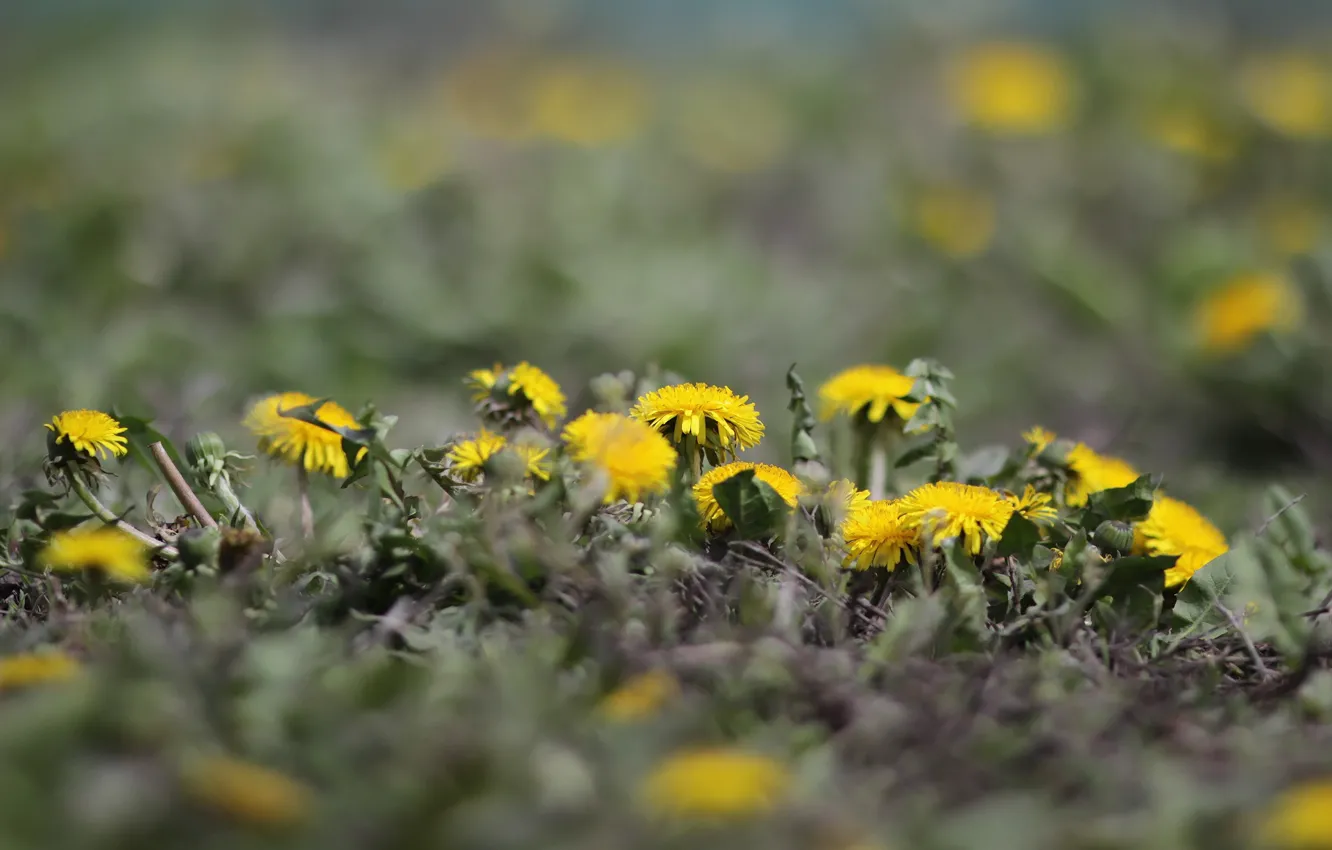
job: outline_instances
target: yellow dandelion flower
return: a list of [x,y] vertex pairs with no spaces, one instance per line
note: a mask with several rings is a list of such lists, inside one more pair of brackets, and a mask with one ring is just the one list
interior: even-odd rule
[[714,468],[705,473],[693,487],[692,493],[696,503],[702,526],[713,532],[720,532],[730,527],[732,523],[716,500],[713,489],[716,485],[745,470],[754,470],[755,478],[771,486],[788,505],[794,508],[803,489],[801,482],[785,469],[768,464],[737,461]]
[[577,445],[572,452],[574,459],[598,470],[606,476],[608,487],[605,497],[606,504],[623,499],[635,503],[646,495],[664,492],[669,487],[671,474],[677,462],[677,454],[666,438],[645,423],[616,414],[589,422],[576,433]]
[[731,749],[699,748],[676,753],[659,764],[646,779],[642,789],[644,802],[653,813],[672,816],[713,818],[740,817],[765,813],[778,807],[788,793],[792,780],[791,772],[782,763],[765,756]]
[[308,787],[286,775],[265,767],[228,757],[214,756],[194,759],[187,762],[182,771],[182,780],[185,791],[198,803],[243,823],[263,827],[286,827],[300,823],[307,818],[313,805],[313,795]]
[[995,228],[996,214],[993,200],[986,194],[961,186],[942,186],[930,189],[915,200],[910,211],[916,233],[940,253],[959,259],[965,259],[981,253],[990,244]]
[[483,429],[476,438],[457,442],[447,455],[451,470],[458,478],[468,482],[476,481],[483,473],[485,464],[501,451],[507,448],[513,451],[523,462],[525,477],[547,481],[550,477],[549,448],[521,442],[512,443],[501,435]]
[[81,667],[78,661],[64,652],[45,650],[36,652],[16,654],[0,659],[0,691],[70,680],[80,673]]
[[1239,76],[1239,88],[1246,107],[1261,121],[1276,132],[1294,138],[1325,138],[1332,133],[1332,76],[1317,55],[1293,50],[1263,54],[1252,57],[1242,65]]
[[680,684],[672,674],[663,670],[653,670],[630,678],[603,699],[599,707],[602,716],[615,721],[635,721],[654,714],[680,693]]
[[1234,133],[1206,114],[1195,108],[1179,107],[1162,110],[1148,119],[1146,129],[1157,142],[1166,148],[1180,154],[1211,162],[1223,162],[1232,158],[1239,149],[1239,142]]
[[685,436],[693,437],[714,462],[726,457],[734,458],[737,451],[757,446],[765,431],[758,412],[747,396],[738,396],[728,387],[719,387],[701,383],[668,386],[645,394],[638,399],[630,415],[664,434],[676,444],[680,444]]
[[1074,84],[1070,73],[1059,54],[1043,45],[1013,42],[981,44],[967,50],[953,63],[948,76],[948,93],[955,108],[970,122],[984,129],[1001,132],[1027,134],[1047,133],[1059,129],[1070,120],[1074,106]]
[[846,563],[859,569],[880,566],[892,570],[904,559],[910,563],[916,563],[916,551],[920,542],[919,529],[903,517],[901,504],[895,500],[878,500],[849,515],[840,528],[848,552]]
[[1324,216],[1320,208],[1309,199],[1297,196],[1279,196],[1267,200],[1257,208],[1257,226],[1264,240],[1274,251],[1283,256],[1290,257],[1308,254],[1316,248],[1323,235],[1325,226]]
[[537,70],[532,81],[532,126],[535,131],[560,142],[587,147],[609,144],[626,139],[642,127],[646,113],[647,91],[636,70],[604,58],[566,57]]
[[905,523],[921,531],[922,539],[931,538],[936,542],[956,537],[964,540],[966,549],[972,556],[979,553],[986,539],[998,539],[1014,510],[1013,504],[996,491],[984,487],[953,482],[938,482],[923,485],[906,494],[900,501],[902,518]]
[[70,446],[73,450],[95,458],[105,456],[123,456],[128,452],[127,439],[123,435],[126,430],[117,420],[100,411],[82,409],[62,412],[44,426],[53,432],[53,441],[58,446],[62,444]]
[[1225,536],[1193,507],[1179,500],[1158,495],[1147,517],[1138,524],[1142,548],[1150,555],[1179,555],[1175,565],[1165,572],[1166,587],[1181,586],[1198,570],[1217,557],[1230,551]]
[[869,491],[860,489],[850,479],[840,479],[829,483],[827,494],[828,498],[839,504],[843,516],[849,516],[869,505],[871,501],[871,495]]
[[1129,463],[1116,457],[1102,455],[1079,442],[1069,452],[1067,462],[1073,475],[1066,488],[1065,499],[1069,506],[1078,507],[1086,504],[1091,493],[1128,486],[1140,477],[1140,473]]
[[592,411],[587,411],[569,422],[564,428],[561,436],[570,454],[575,455],[585,447],[588,435],[595,430],[622,418],[622,414]]
[[1196,308],[1194,316],[1195,329],[1203,349],[1212,354],[1228,354],[1242,351],[1261,333],[1288,331],[1298,324],[1301,314],[1300,300],[1297,291],[1286,276],[1278,272],[1263,271],[1243,274],[1232,279],[1224,287],[1205,298]]
[[141,582],[150,578],[147,548],[140,540],[112,525],[89,530],[75,530],[58,532],[52,535],[40,557],[41,562],[52,569],[73,571],[98,570],[108,577],[127,582]]
[[843,371],[831,378],[820,387],[821,416],[826,420],[840,413],[852,417],[863,414],[870,423],[880,423],[890,409],[904,422],[910,420],[919,407],[919,403],[905,400],[915,383],[913,379],[886,365],[860,365]]
[[1040,454],[1058,438],[1054,433],[1041,426],[1034,426],[1021,434],[1023,440],[1031,446],[1033,454]]
[[1006,493],[1005,498],[1012,504],[1014,512],[1038,525],[1048,525],[1056,519],[1057,513],[1052,504],[1052,495],[1038,491],[1033,485],[1027,484],[1021,496]]
[[1323,778],[1302,783],[1284,791],[1267,808],[1259,829],[1263,844],[1273,847],[1288,848],[1292,850],[1309,850],[1332,847],[1332,779]]
[[509,399],[519,401],[534,412],[538,418],[550,428],[555,428],[556,422],[566,414],[566,399],[559,385],[547,373],[524,360],[510,370],[498,364],[492,369],[477,369],[468,374],[467,382],[474,388],[473,401],[480,402],[492,398],[496,388],[502,385]]
[[[350,468],[340,434],[282,413],[314,403],[318,398],[299,392],[285,392],[266,397],[254,404],[244,421],[245,425],[259,437],[260,450],[311,472],[325,472],[340,479],[349,475]],[[348,411],[333,401],[325,401],[316,412],[316,417],[331,426],[355,429],[361,427]]]

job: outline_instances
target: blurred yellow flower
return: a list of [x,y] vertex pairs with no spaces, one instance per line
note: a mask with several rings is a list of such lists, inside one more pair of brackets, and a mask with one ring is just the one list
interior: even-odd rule
[[671,474],[677,462],[677,453],[664,436],[643,422],[613,413],[607,418],[594,419],[587,427],[578,429],[577,445],[572,447],[571,454],[575,460],[601,472],[606,477],[608,488],[604,498],[609,503],[622,499],[635,503],[647,495],[661,493],[669,488]]
[[845,370],[832,377],[819,388],[822,419],[830,419],[839,413],[852,417],[863,414],[871,423],[881,422],[890,409],[904,422],[910,420],[920,405],[905,398],[914,386],[914,379],[902,374],[892,367],[884,365],[859,365]]
[[831,482],[828,486],[827,497],[839,504],[843,516],[848,517],[863,508],[869,505],[871,501],[871,495],[869,491],[860,489],[850,479],[840,479]]
[[1295,50],[1288,50],[1257,55],[1244,62],[1239,73],[1240,94],[1249,110],[1262,122],[1277,132],[1293,138],[1324,138],[1332,133],[1332,76],[1319,55]]
[[125,582],[141,582],[150,579],[147,548],[142,542],[128,533],[112,526],[105,526],[89,530],[76,530],[57,532],[53,534],[40,555],[40,561],[51,569],[74,571],[96,570],[110,578]]
[[948,93],[955,108],[970,122],[986,130],[1023,134],[1044,134],[1060,129],[1071,120],[1074,107],[1074,81],[1062,57],[1052,49],[1039,43],[996,42],[971,47],[953,60],[948,75]]
[[198,803],[245,824],[262,827],[289,827],[300,823],[309,816],[314,800],[309,788],[284,774],[259,765],[227,757],[215,756],[195,758],[186,762],[181,773],[182,784],[187,794]]
[[474,482],[483,474],[486,463],[507,447],[523,461],[525,477],[547,481],[550,476],[550,468],[547,459],[551,449],[526,443],[512,443],[503,436],[483,430],[473,439],[460,441],[453,446],[447,455],[452,473],[463,481]]
[[952,538],[962,539],[968,552],[973,555],[978,554],[987,539],[999,539],[1015,507],[999,493],[986,487],[950,482],[935,482],[923,485],[909,492],[899,500],[902,520],[908,526],[919,530],[922,540],[930,539],[935,543]]
[[729,78],[697,80],[682,89],[671,116],[670,129],[677,145],[689,159],[706,169],[724,173],[742,173],[760,171],[779,161],[789,148],[793,132],[790,119],[782,104],[767,88]]
[[530,409],[547,427],[554,428],[558,420],[566,414],[566,399],[559,385],[544,371],[524,360],[509,370],[498,364],[493,368],[473,370],[465,381],[473,387],[473,401],[482,402],[490,400],[497,387],[503,387],[503,391],[510,400],[519,402]]
[[877,566],[894,569],[904,560],[915,565],[917,561],[916,551],[920,544],[920,530],[903,516],[902,505],[898,500],[879,500],[870,502],[864,507],[849,514],[841,526],[841,533],[847,549],[846,565],[861,569]]
[[[299,392],[285,392],[267,397],[254,404],[243,423],[259,437],[260,449],[293,465],[302,466],[308,471],[324,472],[343,479],[349,474],[350,466],[342,445],[342,437],[337,433],[282,413],[314,403],[318,398]],[[323,403],[315,413],[318,419],[332,426],[354,429],[360,428],[353,415],[332,400]],[[357,455],[366,452],[363,447]]]
[[599,146],[623,140],[638,131],[644,123],[647,111],[647,91],[644,83],[635,69],[607,58],[563,57],[536,68],[531,85],[532,127],[538,133],[557,141],[583,146]]
[[1158,143],[1177,153],[1212,162],[1223,162],[1232,158],[1239,150],[1239,140],[1235,134],[1198,109],[1187,106],[1161,110],[1147,120],[1147,131]]
[[1302,309],[1298,293],[1285,274],[1274,271],[1258,271],[1238,275],[1200,302],[1194,312],[1194,323],[1202,348],[1210,354],[1229,354],[1244,350],[1261,333],[1289,331],[1300,322]]
[[0,690],[10,690],[53,682],[67,681],[81,673],[81,666],[77,660],[62,651],[54,650],[43,650],[35,652],[16,654],[0,659]]
[[604,698],[598,708],[603,716],[616,721],[634,721],[655,714],[665,705],[680,694],[680,684],[671,673],[663,670],[653,670],[630,678]]
[[1179,500],[1158,495],[1147,517],[1139,523],[1136,530],[1141,548],[1149,555],[1178,555],[1178,561],[1165,574],[1167,587],[1174,587],[1182,584],[1198,570],[1217,557],[1230,551],[1225,536],[1193,507]]
[[91,457],[123,456],[128,453],[127,440],[123,435],[127,429],[109,415],[99,411],[80,409],[59,413],[44,427],[53,432],[53,440],[57,446],[64,444]]
[[1005,497],[1013,507],[1015,513],[1039,525],[1048,525],[1057,517],[1057,513],[1052,504],[1052,496],[1046,493],[1040,492],[1031,484],[1027,484],[1022,495],[1006,494]]
[[959,259],[971,257],[983,252],[990,243],[995,229],[995,208],[992,200],[987,194],[961,186],[938,186],[921,193],[912,204],[911,215],[914,228],[918,235],[942,254]]
[[1332,779],[1323,778],[1304,782],[1286,790],[1270,803],[1261,822],[1259,833],[1263,845],[1294,850],[1325,850],[1332,847]]
[[608,412],[586,411],[566,424],[562,432],[561,436],[571,454],[575,454],[584,449],[589,434],[619,419],[621,414]]
[[787,766],[769,757],[732,749],[714,748],[699,748],[676,753],[659,764],[646,779],[643,788],[643,799],[650,811],[659,815],[712,818],[742,817],[760,814],[776,809],[788,793],[792,778]]
[[1021,434],[1023,440],[1031,446],[1033,454],[1040,454],[1057,439],[1055,434],[1041,426],[1034,426]]
[[1272,197],[1260,204],[1257,210],[1257,225],[1266,245],[1283,257],[1289,257],[1307,254],[1316,248],[1324,232],[1324,216],[1321,209],[1310,199],[1292,195]]
[[1140,473],[1130,464],[1119,458],[1099,454],[1084,444],[1078,443],[1068,452],[1067,463],[1073,475],[1068,482],[1064,499],[1070,507],[1079,507],[1086,504],[1091,493],[1128,486],[1140,477]]
[[786,470],[769,464],[738,461],[719,466],[703,474],[692,489],[702,526],[711,532],[720,532],[730,527],[732,523],[716,500],[713,489],[716,485],[745,470],[754,470],[755,478],[771,486],[788,505],[794,508],[804,488],[800,481]]
[[717,458],[735,457],[736,452],[758,445],[765,430],[758,412],[747,396],[738,396],[728,387],[719,387],[701,383],[668,386],[645,394],[638,399],[630,415],[664,434],[677,445],[688,435]]

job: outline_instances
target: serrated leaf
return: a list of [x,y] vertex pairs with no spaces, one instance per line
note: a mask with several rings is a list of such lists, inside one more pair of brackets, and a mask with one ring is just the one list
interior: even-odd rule
[[743,470],[714,486],[713,495],[721,509],[734,525],[738,536],[747,539],[765,539],[773,536],[784,522],[789,507],[785,501],[770,485],[755,477],[754,470]]
[[1224,603],[1237,584],[1232,561],[1244,555],[1233,550],[1215,559],[1193,574],[1179,590],[1173,609],[1174,614],[1182,620],[1186,627],[1192,627],[1201,621],[1206,625],[1222,625],[1229,621],[1218,609],[1217,602]]

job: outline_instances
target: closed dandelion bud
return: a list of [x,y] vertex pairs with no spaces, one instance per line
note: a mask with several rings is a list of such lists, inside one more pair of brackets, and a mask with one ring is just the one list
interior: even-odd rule
[[227,449],[220,436],[213,432],[203,432],[196,435],[189,440],[186,446],[186,459],[192,470],[211,485],[217,475],[223,470],[227,455]]
[[1131,525],[1121,521],[1105,520],[1097,528],[1094,535],[1094,540],[1099,546],[1124,552],[1131,551],[1134,545],[1134,531]]

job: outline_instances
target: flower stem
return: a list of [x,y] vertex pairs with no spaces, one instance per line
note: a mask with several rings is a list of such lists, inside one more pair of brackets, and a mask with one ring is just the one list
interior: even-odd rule
[[206,528],[216,528],[218,524],[201,502],[172,460],[161,442],[152,442],[149,447],[154,460],[166,481],[181,504]]
[[64,468],[66,479],[70,484],[72,490],[97,518],[109,525],[113,525],[134,537],[166,557],[173,558],[178,554],[175,548],[143,532],[122,520],[98,500],[74,469],[65,464]]
[[238,515],[242,518],[245,528],[258,531],[258,525],[251,512],[241,502],[230,484],[228,478],[224,475],[219,475],[212,487],[212,492],[222,503],[229,517],[233,518]]
[[303,535],[307,540],[314,537],[314,516],[309,494],[309,478],[307,469],[303,465],[297,467],[298,487],[302,531]]

